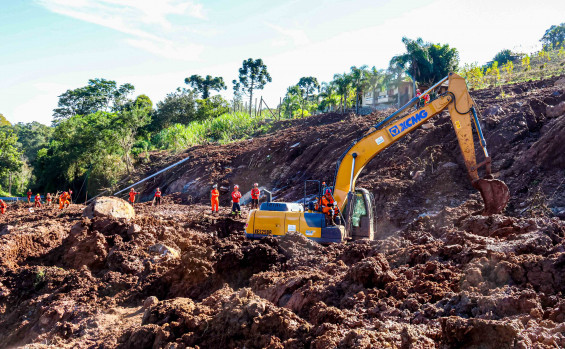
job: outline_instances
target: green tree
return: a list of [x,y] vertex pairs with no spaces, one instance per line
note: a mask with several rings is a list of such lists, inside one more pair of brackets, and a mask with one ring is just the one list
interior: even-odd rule
[[0,177],[4,176],[11,172],[19,171],[23,164],[21,160],[22,153],[18,150],[17,145],[17,136],[14,132],[12,128],[4,126],[0,128]]
[[0,114],[0,126],[10,126],[11,124],[4,116],[1,112]]
[[135,90],[134,86],[128,83],[118,86],[115,81],[103,79],[90,79],[87,86],[82,87],[72,90],[68,90],[59,97],[58,108],[54,109],[53,118],[54,116],[53,125],[55,126],[64,120],[75,115],[85,115],[101,111],[112,111],[119,110],[127,100],[127,96]]
[[335,74],[333,78],[333,82],[337,88],[337,92],[340,96],[340,105],[343,113],[347,107],[349,94],[351,87],[351,76],[346,73],[342,74]]
[[540,40],[545,48],[553,48],[553,49],[564,46],[565,38],[565,23],[562,23],[558,25],[553,25],[548,29],[546,31],[543,36]]
[[524,71],[529,71],[531,69],[530,62],[531,60],[529,55],[525,55],[522,59],[521,61]]
[[287,92],[283,101],[283,112],[288,114],[289,118],[293,118],[298,111],[302,109],[303,95],[304,91],[297,85],[294,85],[287,88]]
[[484,87],[484,77],[483,68],[476,63],[470,64],[465,64],[462,69],[461,74],[465,79],[470,88],[479,89]]
[[330,110],[333,111],[338,104],[340,99],[340,97],[337,92],[336,84],[330,82],[330,83],[323,82],[321,86],[321,90],[320,95],[321,101],[317,108],[321,111],[326,111]]
[[498,62],[494,61],[491,66],[486,69],[485,75],[489,77],[490,77],[493,86],[496,86],[497,82],[500,80],[500,71],[498,67]]
[[196,103],[197,97],[196,92],[190,90],[178,88],[176,91],[168,94],[163,101],[157,102],[156,109],[154,113],[152,121],[148,128],[153,133],[157,133],[166,128],[167,128],[176,123],[184,124],[185,125],[198,118],[197,114]]
[[[512,51],[508,49],[504,49],[499,52],[494,56],[493,61],[497,61],[500,66],[502,66],[508,62],[513,60],[513,58],[517,55],[512,52]],[[489,67],[491,63],[490,62]]]
[[367,65],[364,65],[360,67],[353,66],[351,67],[350,78],[352,87],[355,92],[355,100],[356,110],[357,112],[364,93],[370,86],[370,72]]
[[234,89],[235,93],[243,92],[249,94],[249,112],[251,115],[253,96],[253,91],[263,89],[267,83],[273,81],[267,70],[267,67],[261,59],[254,60],[250,58],[243,61],[242,66],[239,70],[239,81],[233,79]]
[[378,93],[384,90],[386,83],[387,76],[384,69],[377,69],[373,66],[368,74],[368,89],[373,92],[373,106],[378,102]]
[[446,45],[426,43],[420,38],[414,40],[403,37],[402,41],[404,44],[407,52],[401,55],[394,56],[390,62],[391,71],[395,68],[399,69],[403,71],[408,71],[417,82],[423,84],[432,84],[447,76],[449,72],[456,71],[459,63],[459,55],[457,50]]
[[217,95],[206,99],[202,99],[196,100],[197,106],[197,120],[203,120],[210,119],[218,117],[221,115],[229,112],[229,105],[227,101],[219,95]]
[[297,85],[303,90],[306,102],[307,101],[311,98],[310,97],[311,93],[315,90],[319,90],[320,89],[320,85],[317,79],[317,78],[311,76],[309,77],[301,77]]
[[190,85],[202,94],[202,99],[206,99],[210,97],[210,90],[214,90],[218,92],[227,88],[222,77],[213,77],[210,75],[208,75],[204,78],[199,75],[193,75],[185,79],[185,83]]
[[123,161],[126,163],[126,169],[129,175],[133,167],[133,163],[131,159],[131,152],[132,148],[135,143],[137,134],[139,130],[150,122],[151,118],[151,108],[143,103],[136,103],[132,109],[119,112],[112,119],[112,123],[111,127],[117,136],[116,139],[121,148]]

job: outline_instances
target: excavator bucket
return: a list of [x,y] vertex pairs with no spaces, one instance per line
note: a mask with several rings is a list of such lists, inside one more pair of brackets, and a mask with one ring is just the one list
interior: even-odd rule
[[476,189],[481,193],[485,206],[482,212],[482,215],[500,214],[506,206],[510,198],[508,186],[503,181],[495,179],[478,179],[473,184]]

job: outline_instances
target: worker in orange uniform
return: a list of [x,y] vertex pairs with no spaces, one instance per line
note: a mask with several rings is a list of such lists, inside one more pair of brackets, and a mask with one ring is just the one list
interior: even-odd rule
[[41,198],[39,193],[37,193],[34,199],[34,207],[36,208],[41,207]]
[[238,185],[234,185],[234,190],[231,195],[232,197],[232,210],[231,215],[237,215],[240,219],[241,217],[241,209],[240,204],[239,202],[242,196],[240,192],[239,191],[239,187]]
[[257,209],[259,208],[259,204],[260,190],[258,187],[258,183],[254,183],[253,185],[253,189],[251,191],[251,209]]
[[4,214],[6,210],[7,206],[7,205],[1,198],[0,201],[0,214]]
[[135,192],[134,188],[131,188],[130,192],[129,193],[129,201],[132,206],[134,205],[135,200],[135,196],[140,194],[139,192]]
[[60,195],[59,200],[59,209],[63,210],[62,209],[69,206],[70,205],[69,198],[70,197],[68,193],[69,192],[64,192]]
[[211,193],[211,206],[212,214],[218,214],[219,208],[219,191],[217,188],[217,184],[214,184]]
[[162,192],[161,194],[160,188],[156,188],[156,191],[154,195],[154,201],[155,205],[160,205],[161,203],[161,198]]
[[47,193],[46,196],[46,206],[49,207],[51,206],[52,201],[52,197],[50,193]]
[[327,223],[329,219],[329,225],[335,225],[334,218],[334,217],[336,213],[335,200],[334,200],[330,189],[326,189],[321,201],[322,205],[322,212],[326,215],[326,219]]
[[28,189],[27,194],[27,200],[29,204],[31,201],[32,192],[31,189]]

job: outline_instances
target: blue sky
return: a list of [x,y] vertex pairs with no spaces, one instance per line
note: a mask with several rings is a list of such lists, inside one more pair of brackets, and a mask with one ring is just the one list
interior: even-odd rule
[[484,63],[504,48],[527,52],[539,49],[539,40],[548,26],[565,22],[565,1],[483,1],[440,0],[424,1],[353,0],[347,1],[266,1],[250,0],[246,1],[124,0],[0,0],[0,40],[2,51],[0,59],[0,111],[11,123],[37,121],[50,124],[60,93],[85,85],[90,78],[104,78],[135,85],[137,94],[147,94],[155,103],[184,83],[184,78],[193,74],[223,76],[228,86],[225,97],[231,98],[231,81],[237,77],[237,70],[246,58],[263,58],[274,81],[261,92],[271,107],[276,105],[288,86],[297,83],[301,76],[315,76],[321,81],[329,81],[335,73],[347,71],[353,65],[366,65],[386,68],[391,57],[403,52],[402,37],[419,38],[432,42],[447,43],[459,50],[462,63]]

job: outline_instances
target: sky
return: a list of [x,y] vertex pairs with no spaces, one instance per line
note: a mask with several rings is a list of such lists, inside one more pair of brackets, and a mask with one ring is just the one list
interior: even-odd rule
[[539,40],[550,26],[565,22],[565,1],[479,0],[395,0],[299,0],[281,1],[237,0],[213,0],[205,2],[194,0],[0,0],[0,112],[12,123],[37,121],[47,125],[51,124],[53,109],[57,107],[58,97],[67,90],[85,86],[89,79],[102,78],[135,85],[135,95],[146,94],[156,103],[178,87],[187,87],[183,80],[192,74],[222,76],[229,88],[221,94],[228,99],[233,98],[231,81],[236,79],[243,60],[262,58],[273,80],[256,96],[263,96],[270,107],[275,107],[288,86],[295,85],[302,76],[314,76],[320,81],[330,81],[334,74],[349,71],[350,67],[365,65],[386,68],[391,57],[404,52],[402,37],[421,38],[429,42],[447,44],[458,49],[461,63],[485,63],[503,48],[523,52],[532,52],[541,48]]

